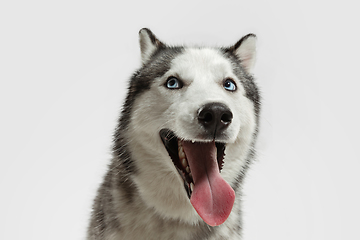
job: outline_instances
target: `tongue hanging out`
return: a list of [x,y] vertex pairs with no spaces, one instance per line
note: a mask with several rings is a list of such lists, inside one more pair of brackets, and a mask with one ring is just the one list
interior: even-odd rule
[[190,201],[193,206],[202,219],[210,226],[216,226],[222,224],[228,218],[233,206],[235,198],[235,192],[227,182],[221,177],[217,160],[217,150],[214,142],[204,143],[192,143],[188,141],[183,141],[182,143],[191,171],[194,183],[194,188],[191,196]]

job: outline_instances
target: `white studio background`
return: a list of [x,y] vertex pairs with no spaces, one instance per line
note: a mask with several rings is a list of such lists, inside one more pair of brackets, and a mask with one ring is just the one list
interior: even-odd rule
[[258,147],[258,159],[249,172],[244,188],[244,240],[276,239],[281,240],[360,240],[360,204],[359,109],[359,44],[360,40],[358,6],[355,1],[227,1],[108,1],[15,1],[4,0],[0,5],[0,239],[9,240],[31,239],[42,240],[84,239],[93,198],[110,159],[111,140],[129,77],[140,66],[138,32],[141,27],[148,27],[163,41],[170,44],[231,45],[250,31],[258,35],[258,57],[255,74],[263,94],[263,112]]

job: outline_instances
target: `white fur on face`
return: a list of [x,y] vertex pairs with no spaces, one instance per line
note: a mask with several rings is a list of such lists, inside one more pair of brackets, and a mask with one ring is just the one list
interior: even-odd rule
[[[159,136],[159,131],[164,128],[170,129],[179,137],[189,140],[204,141],[200,137],[202,129],[198,122],[197,115],[198,110],[204,105],[211,102],[217,102],[225,104],[231,111],[233,115],[233,121],[223,134],[222,142],[227,142],[225,163],[221,174],[228,183],[233,183],[244,165],[250,146],[256,125],[253,104],[245,95],[241,82],[233,72],[231,62],[214,49],[205,48],[201,49],[190,48],[186,50],[172,61],[170,70],[162,77],[155,80],[150,89],[139,96],[134,105],[128,133],[129,145],[138,172],[134,179],[140,194],[146,203],[153,208],[162,216],[166,218],[180,219],[193,224],[201,219],[192,207],[185,191],[183,182],[175,168]],[[174,90],[167,89],[164,85],[169,76],[175,76],[184,83],[183,88]],[[237,88],[236,92],[230,92],[223,88],[223,80],[230,78],[236,82]]]
[[[185,53],[179,56],[172,61],[172,67],[165,77],[172,76],[177,77],[184,82],[184,88],[169,92],[172,96],[172,104],[167,110],[165,114],[169,115],[173,114],[173,125],[168,127],[179,137],[190,140],[205,141],[201,137],[203,130],[198,123],[197,114],[200,108],[208,103],[217,102],[222,103],[229,107],[233,114],[233,121],[223,134],[224,138],[219,140],[229,142],[234,142],[240,127],[240,112],[234,110],[244,94],[244,90],[239,80],[232,71],[231,63],[220,54],[217,50],[204,48],[206,49],[187,49]],[[224,89],[223,82],[228,78],[233,79],[236,83],[238,88],[236,92],[230,92]],[[163,90],[169,91],[167,88]]]

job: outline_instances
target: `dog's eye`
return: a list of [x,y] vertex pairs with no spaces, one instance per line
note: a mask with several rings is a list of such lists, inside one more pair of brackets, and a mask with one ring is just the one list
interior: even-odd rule
[[169,77],[166,82],[165,86],[169,89],[178,89],[182,88],[183,85],[182,82],[175,77]]
[[227,79],[225,80],[223,85],[226,90],[231,91],[235,91],[237,87],[235,83],[232,79]]

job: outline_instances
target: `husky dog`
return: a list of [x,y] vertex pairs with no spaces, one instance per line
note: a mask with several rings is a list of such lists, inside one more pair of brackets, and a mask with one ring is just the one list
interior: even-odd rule
[[241,186],[244,175],[254,155],[254,146],[258,127],[260,103],[259,92],[251,73],[255,57],[255,35],[251,34],[245,36],[234,45],[227,48],[217,48],[170,46],[164,44],[148,29],[144,28],[139,31],[142,67],[134,73],[130,81],[128,92],[114,137],[113,157],[107,173],[95,199],[88,235],[88,240],[154,239],[158,240],[197,239],[241,239]]

